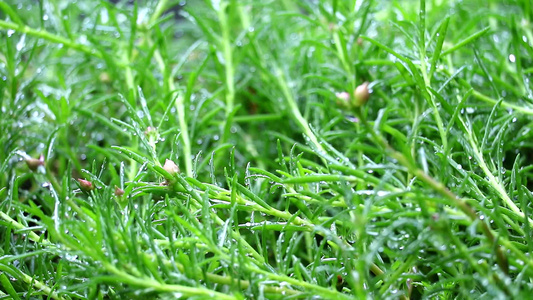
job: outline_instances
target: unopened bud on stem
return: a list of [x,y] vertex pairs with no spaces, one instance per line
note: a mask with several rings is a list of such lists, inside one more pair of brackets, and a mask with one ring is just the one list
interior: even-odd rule
[[353,106],[355,107],[359,107],[366,103],[368,100],[370,96],[370,92],[368,88],[369,83],[368,82],[364,82],[364,83],[360,85],[355,89],[354,93]]
[[37,170],[39,166],[44,166],[44,156],[41,154],[39,158],[40,159],[30,158],[29,158],[25,160],[27,165],[28,165],[29,169],[33,171]]
[[77,179],[79,183],[80,187],[81,190],[87,192],[94,190],[94,185],[89,181],[84,179],[78,178],[80,179]]
[[180,172],[179,168],[172,160],[166,159],[164,164],[163,169],[172,175],[174,175]]
[[350,106],[350,94],[347,92],[340,92],[335,94],[337,98],[337,100],[336,102],[338,106],[345,108],[349,108]]
[[146,132],[144,132],[146,136],[156,136],[157,134],[157,129],[153,127],[149,126],[148,126],[145,131]]
[[115,186],[115,196],[120,197],[124,195],[125,191],[117,186]]

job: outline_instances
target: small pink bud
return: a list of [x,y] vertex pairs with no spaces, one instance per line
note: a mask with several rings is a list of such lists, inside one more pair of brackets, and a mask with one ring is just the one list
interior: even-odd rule
[[179,169],[179,168],[172,160],[166,159],[164,164],[163,169],[172,175],[174,175],[181,171]]
[[30,170],[34,171],[38,169],[39,166],[44,166],[44,156],[41,154],[39,158],[40,159],[31,158],[25,159],[26,163],[30,169]]
[[368,82],[364,82],[364,83],[360,85],[355,89],[354,94],[354,99],[352,103],[354,107],[359,107],[367,102],[370,96],[370,92],[368,88],[369,83]]
[[335,94],[337,98],[337,102],[336,100],[337,105],[342,107],[347,108],[350,106],[350,94],[346,92],[340,92]]
[[87,192],[93,190],[94,190],[94,186],[90,181],[79,178],[80,179],[77,179],[79,183],[80,187],[81,190]]
[[145,131],[145,133],[144,131],[145,135],[150,135],[156,133],[156,128],[149,126],[148,126]]
[[117,197],[120,197],[124,195],[125,191],[122,189],[116,186],[115,187],[115,192],[114,192]]
[[335,94],[338,99],[344,101],[349,101],[350,97],[349,93],[345,92],[340,92]]

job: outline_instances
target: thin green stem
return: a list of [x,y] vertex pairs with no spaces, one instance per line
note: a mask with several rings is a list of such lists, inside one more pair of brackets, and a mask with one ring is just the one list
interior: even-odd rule
[[[533,108],[525,107],[525,105],[519,105],[510,103],[505,101],[501,101],[500,105],[506,108],[510,108],[524,114],[533,116]],[[480,91],[473,90],[473,91],[472,95],[476,98],[485,102],[487,102],[495,105],[496,104],[498,103],[498,100],[492,98],[479,92]]]
[[43,294],[54,299],[63,300],[67,299],[61,296],[51,288],[47,285],[41,281],[36,279],[33,277],[26,274],[22,272],[19,272],[22,274],[22,278],[25,283],[29,285],[33,285],[33,286],[36,290],[40,290]]
[[[40,290],[46,295],[54,299],[62,300],[66,298],[64,298],[53,291],[54,290],[44,283],[20,271],[23,281],[27,284],[31,285],[38,290]],[[44,246],[54,246],[51,242],[44,238],[38,235],[32,231],[28,231],[28,238],[34,242],[39,243]],[[0,211],[0,218],[4,219],[7,222],[16,229],[21,230],[27,229],[26,227],[20,223],[13,219],[8,215]]]
[[475,33],[461,41],[456,44],[450,48],[446,50],[441,53],[441,57],[445,56],[455,51],[468,44],[472,42],[486,33],[490,30],[490,26],[487,27]]
[[[418,178],[429,186],[435,191],[449,201],[453,206],[457,207],[474,222],[477,222],[479,228],[496,251],[497,262],[500,268],[507,274],[508,270],[507,259],[497,241],[495,234],[485,221],[479,219],[476,211],[464,200],[458,197],[441,183],[437,181],[415,165],[401,153],[393,149],[383,137],[375,132],[373,128],[368,123],[364,115],[359,112],[358,115],[360,116],[361,120],[373,137],[375,142],[388,152],[388,154],[406,168]],[[533,263],[530,259],[529,263],[533,264]]]
[[[185,174],[189,177],[193,176],[191,141],[190,141],[188,124],[185,118],[186,117],[185,102],[185,98],[181,90],[177,90],[174,79],[168,69],[167,65],[164,61],[158,48],[154,52],[154,57],[162,75],[167,77],[166,82],[170,93],[173,98],[175,108],[177,113],[178,123],[180,130],[180,137],[183,144],[181,148],[183,155],[183,160],[185,164]],[[147,32],[146,38],[151,48],[153,46],[153,42]],[[164,0],[159,3],[166,1]]]
[[420,39],[419,48],[420,68],[424,82],[425,86],[423,90],[424,95],[428,101],[433,111],[433,114],[438,128],[442,143],[444,151],[446,151],[448,143],[447,140],[446,131],[444,127],[443,122],[435,102],[435,96],[427,91],[427,87],[431,87],[431,80],[428,74],[425,39],[425,13],[426,15],[425,6],[425,0],[420,0]]
[[470,141],[470,145],[475,158],[485,175],[488,179],[488,182],[499,195],[509,209],[515,213],[522,219],[526,222],[528,222],[533,226],[533,220],[529,219],[525,220],[525,215],[512,200],[507,193],[501,182],[498,180],[490,170],[485,161],[482,154],[479,149],[472,134],[472,133],[466,125],[461,117],[458,117],[459,121],[460,121],[468,136],[468,141]]
[[[506,101],[501,101],[501,102],[474,89],[472,87],[468,82],[460,78],[456,78],[457,82],[461,85],[467,89],[472,89],[472,95],[479,100],[489,103],[494,105],[498,103],[503,107],[512,109],[520,113],[528,115],[533,116],[533,108],[527,107],[527,103],[522,105],[510,103]],[[452,76],[452,71],[445,69],[441,70],[448,76]]]
[[332,289],[319,286],[303,281],[302,281],[283,275],[274,274],[264,270],[253,267],[248,267],[249,270],[256,273],[264,275],[269,279],[283,282],[287,282],[289,284],[302,287],[309,291],[314,291],[318,292],[322,295],[326,295],[332,299],[353,299],[345,294],[336,291]]
[[53,43],[60,44],[64,46],[84,53],[94,57],[102,59],[103,57],[101,53],[90,47],[82,44],[77,43],[71,40],[51,33],[43,29],[34,29],[25,25],[13,23],[8,21],[0,20],[0,28],[14,30],[20,33],[23,33],[44,39]]
[[[8,215],[3,212],[0,211],[0,217],[6,221],[12,226],[16,229],[21,230],[25,229],[26,227],[17,221],[13,219]],[[41,243],[43,245],[53,245],[51,242],[44,238],[38,235],[32,231],[31,230],[28,234],[28,238],[33,241]]]
[[[182,91],[177,91],[178,95],[175,99],[175,106],[177,111],[178,119],[180,130],[181,139],[183,143],[182,149],[184,158],[185,166],[185,172],[189,177],[193,177],[192,157],[191,152],[191,144],[188,129],[188,125],[185,119],[185,114],[184,97]],[[174,90],[174,86],[173,79],[169,78],[168,80],[169,84],[171,90]]]
[[168,0],[163,0],[159,1],[154,10],[154,12],[151,16],[149,22],[149,24],[151,24],[155,23],[167,7],[168,3]]
[[216,291],[198,287],[191,287],[174,284],[168,284],[162,283],[151,278],[143,277],[138,277],[129,274],[117,268],[109,262],[103,261],[102,264],[108,271],[116,275],[124,283],[134,286],[146,288],[161,292],[169,292],[181,294],[187,297],[191,297],[195,296],[202,297],[208,297],[212,299],[219,299],[232,300],[237,299],[236,297],[224,294]]
[[305,135],[318,151],[324,151],[324,149],[312,131],[306,119],[302,115],[292,94],[287,84],[283,71],[279,67],[275,67],[275,75],[277,79],[279,87],[280,87],[282,92],[289,107],[290,111],[296,122]]
[[[233,51],[230,34],[230,30],[228,17],[226,13],[229,9],[230,4],[226,1],[221,1],[217,13],[219,19],[222,32],[222,38],[221,43],[223,54],[224,60],[223,62],[225,70],[225,79],[226,91],[225,95],[226,103],[226,122],[228,122],[229,118],[233,111],[234,107],[235,90],[233,56]],[[224,137],[223,142],[226,141],[228,137]],[[236,6],[238,2],[234,2]],[[229,126],[226,123],[225,127]]]
[[335,46],[337,51],[337,54],[346,73],[349,81],[351,90],[355,90],[356,87],[355,78],[353,75],[352,64],[349,63],[350,59],[346,57],[347,53],[346,48],[345,50],[343,46],[344,44],[341,40],[341,38],[339,34],[339,28],[334,28],[333,31],[333,37],[335,42]]

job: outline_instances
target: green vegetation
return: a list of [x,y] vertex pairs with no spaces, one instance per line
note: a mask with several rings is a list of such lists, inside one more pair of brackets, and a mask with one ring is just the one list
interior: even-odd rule
[[533,291],[532,193],[533,185],[533,6],[529,0],[402,1],[398,0],[305,0],[119,1],[58,1],[10,0],[0,4],[0,299],[365,299],[527,299]]

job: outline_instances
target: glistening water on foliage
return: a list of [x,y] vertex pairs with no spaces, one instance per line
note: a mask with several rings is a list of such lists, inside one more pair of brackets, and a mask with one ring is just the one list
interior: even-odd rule
[[429,299],[527,299],[533,290],[532,196],[533,185],[533,83],[533,6],[529,0],[402,1],[398,0],[140,1],[56,1],[10,0],[0,2],[0,299]]

